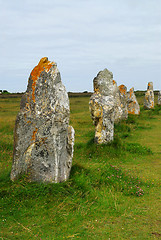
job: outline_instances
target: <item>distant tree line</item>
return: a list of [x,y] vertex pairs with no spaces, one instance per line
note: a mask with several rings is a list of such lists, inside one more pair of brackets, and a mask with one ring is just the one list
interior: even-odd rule
[[0,90],[0,94],[8,94],[10,93],[6,90]]
[[[144,96],[146,91],[145,89],[145,91],[137,90],[136,92],[135,90],[135,95],[138,96]],[[158,90],[154,90],[154,95],[158,95],[159,90],[158,92]]]

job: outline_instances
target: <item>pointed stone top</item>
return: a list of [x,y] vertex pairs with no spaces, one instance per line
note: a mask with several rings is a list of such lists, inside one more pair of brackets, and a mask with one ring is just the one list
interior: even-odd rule
[[99,93],[103,95],[108,95],[112,94],[113,88],[113,76],[112,72],[111,72],[107,69],[102,70],[104,71],[100,71],[94,79],[93,81],[94,87],[94,89],[95,93]]
[[134,87],[132,87],[129,91],[129,98],[130,100],[133,95],[134,93]]
[[130,91],[134,92],[134,88],[133,86],[130,90]]
[[41,72],[46,71],[44,72],[49,72],[50,69],[53,65],[56,66],[56,63],[54,62],[50,62],[47,57],[43,57],[45,58],[41,58],[37,66],[33,69],[31,73],[31,77],[33,81],[33,82],[37,80],[40,76]]
[[113,80],[113,85],[116,85],[114,84],[118,85],[117,84],[115,80]]
[[148,82],[148,84],[147,91],[148,89],[153,91],[153,82]]
[[127,91],[127,87],[126,86],[122,84],[122,85],[119,86],[120,93],[125,95]]

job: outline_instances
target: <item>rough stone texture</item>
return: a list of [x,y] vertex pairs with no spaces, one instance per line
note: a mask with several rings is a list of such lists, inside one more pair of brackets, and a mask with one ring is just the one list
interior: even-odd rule
[[158,105],[161,105],[161,91],[159,91],[158,94]]
[[119,86],[120,95],[121,103],[122,113],[121,120],[127,119],[128,117],[127,101],[127,90],[126,86],[122,84],[122,85]]
[[139,115],[140,113],[140,107],[137,100],[134,92],[134,88],[131,88],[129,92],[127,94],[128,98],[127,102],[128,114]]
[[153,83],[151,82],[148,83],[147,92],[145,94],[144,104],[144,108],[149,109],[155,108],[154,107],[154,96],[153,87]]
[[120,93],[119,89],[115,80],[113,80],[113,88],[114,100],[115,108],[114,113],[115,111],[114,116],[114,122],[117,123],[120,121],[123,113],[123,111],[121,107],[121,102]]
[[114,132],[114,106],[113,85],[113,74],[109,71],[106,69],[102,70],[104,71],[100,71],[93,81],[94,85],[94,93],[91,97],[89,103],[89,107],[91,114],[92,119],[95,126],[95,142],[99,144],[111,142],[113,140]]
[[13,164],[11,174],[11,180],[15,180],[21,175],[26,174],[29,180],[29,181],[48,182],[55,182],[55,183],[67,180],[69,176],[72,163],[74,140],[74,129],[69,124],[69,115],[70,111],[69,106],[69,101],[67,93],[61,81],[60,73],[57,67],[56,63],[48,61],[48,58],[42,58],[37,66],[32,71],[29,78],[27,90],[21,100],[20,111],[16,120],[14,138],[14,143]]

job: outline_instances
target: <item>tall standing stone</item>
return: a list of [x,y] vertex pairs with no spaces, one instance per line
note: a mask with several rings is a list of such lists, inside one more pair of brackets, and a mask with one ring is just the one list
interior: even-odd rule
[[147,91],[145,94],[144,104],[144,108],[149,109],[153,109],[154,107],[154,97],[153,86],[153,82],[149,82],[148,84]]
[[17,116],[15,127],[14,140],[13,164],[11,174],[11,180],[14,180],[25,173],[29,180],[29,181],[48,182],[61,182],[67,180],[69,176],[72,164],[74,140],[74,129],[69,124],[69,116],[70,112],[68,95],[61,81],[60,73],[57,67],[56,63],[48,61],[48,58],[42,58],[37,66],[32,71],[29,78],[27,90],[21,100],[20,111]]
[[106,69],[102,70],[104,71],[100,71],[93,81],[94,87],[94,93],[91,97],[89,103],[89,107],[91,114],[92,119],[95,126],[95,142],[99,144],[111,142],[113,140],[114,134],[114,106],[113,85],[113,74],[109,71]]
[[161,105],[161,89],[158,93],[158,105]]
[[126,120],[128,117],[127,101],[127,90],[126,86],[122,84],[122,85],[119,86],[120,96],[121,102],[122,114],[121,118],[122,120]]
[[121,102],[120,93],[119,89],[115,80],[113,80],[113,88],[114,100],[115,108],[114,113],[115,111],[114,116],[114,122],[117,123],[120,121],[123,113],[123,111],[121,107]]
[[140,107],[137,100],[134,92],[134,88],[131,88],[129,92],[127,93],[128,99],[127,104],[128,110],[128,114],[139,115],[140,113]]

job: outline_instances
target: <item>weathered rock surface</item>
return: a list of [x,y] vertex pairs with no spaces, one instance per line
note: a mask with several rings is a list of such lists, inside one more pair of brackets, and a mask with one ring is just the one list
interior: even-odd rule
[[149,82],[148,84],[147,91],[145,94],[144,104],[144,108],[149,109],[155,108],[154,107],[154,97],[153,86],[153,82]]
[[127,94],[128,98],[127,102],[128,114],[139,115],[140,113],[140,107],[137,100],[134,92],[134,88],[131,88],[129,92]]
[[125,120],[124,119],[126,120],[128,117],[127,101],[127,90],[126,86],[122,84],[122,85],[119,86],[120,95],[121,103],[122,113],[121,120]]
[[111,142],[113,140],[114,134],[114,109],[115,103],[114,105],[113,86],[113,75],[111,72],[106,69],[102,70],[104,71],[100,71],[93,81],[94,87],[94,93],[91,97],[89,103],[89,107],[91,114],[92,119],[95,126],[95,142],[99,144]]
[[37,66],[32,71],[29,78],[27,90],[21,100],[20,111],[16,120],[14,138],[14,143],[13,164],[11,174],[11,180],[15,180],[21,175],[26,174],[29,180],[29,181],[48,182],[55,182],[55,183],[67,180],[69,176],[72,163],[74,140],[74,129],[69,124],[69,115],[70,111],[69,106],[69,101],[67,93],[61,81],[60,73],[57,67],[56,63],[48,61],[48,58],[42,58]]
[[123,111],[121,107],[121,102],[120,93],[119,89],[115,80],[113,80],[113,86],[114,102],[115,106],[114,115],[114,122],[117,123],[120,121],[123,113]]
[[161,105],[161,91],[159,91],[158,94],[158,105]]

